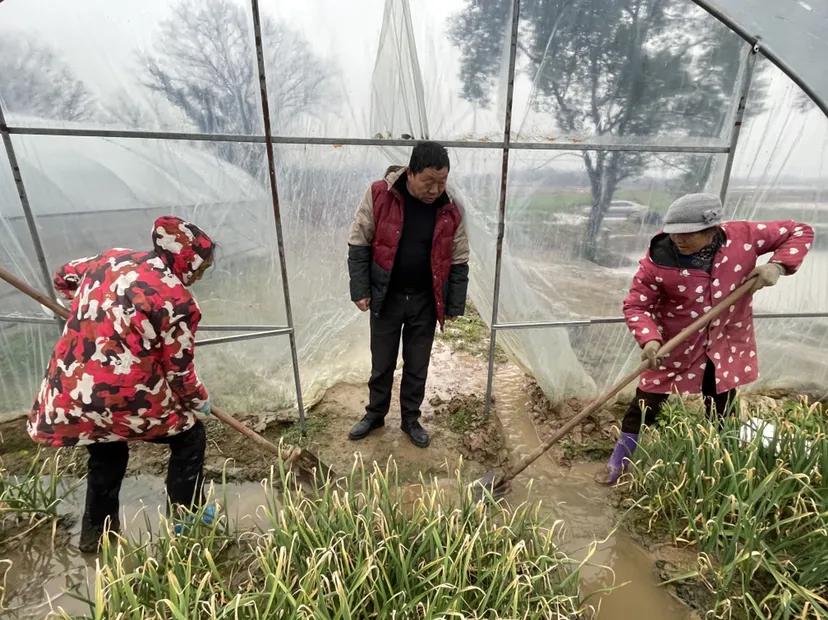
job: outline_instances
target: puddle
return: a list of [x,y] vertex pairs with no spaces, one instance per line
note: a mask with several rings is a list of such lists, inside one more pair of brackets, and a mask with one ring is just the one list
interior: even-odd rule
[[[590,541],[606,539],[616,525],[618,516],[610,502],[610,490],[593,483],[593,476],[603,465],[599,463],[577,463],[569,469],[560,468],[546,453],[514,480],[510,501],[542,500],[543,512],[553,519],[562,519],[566,524],[564,549],[578,559],[584,558]],[[622,531],[617,531],[598,547],[591,560],[592,565],[583,571],[583,585],[586,593],[615,585],[628,583],[608,594],[600,596],[600,611],[598,618],[602,620],[619,620],[629,618],[646,618],[650,620],[681,620],[693,618],[693,614],[664,588],[659,587],[653,559]],[[516,366],[507,365],[499,368],[495,377],[496,409],[513,454],[511,461],[515,464],[541,444],[531,419],[525,377]],[[598,601],[590,600],[597,607]]]
[[[62,512],[77,516],[71,527],[62,530],[53,541],[50,531],[45,529],[33,536],[25,537],[11,549],[6,549],[5,558],[13,563],[7,573],[4,618],[25,620],[48,618],[51,611],[61,608],[70,614],[88,614],[89,606],[69,593],[74,593],[83,597],[87,595],[87,585],[92,591],[97,556],[81,554],[77,549],[85,486],[81,486],[67,497]],[[125,477],[121,492],[121,514],[123,535],[134,538],[149,531],[158,531],[164,496],[164,482],[162,478],[147,475]],[[265,501],[265,489],[258,483],[215,485],[214,491],[234,527],[251,530],[260,518],[257,508]]]

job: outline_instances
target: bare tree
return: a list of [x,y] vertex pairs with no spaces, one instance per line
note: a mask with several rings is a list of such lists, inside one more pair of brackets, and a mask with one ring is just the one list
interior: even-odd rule
[[[231,0],[215,0],[207,4],[193,0],[183,0],[174,6],[171,16],[161,24],[154,53],[141,56],[145,69],[144,84],[161,95],[184,115],[194,128],[201,132],[250,134],[262,132],[259,82],[249,9]],[[329,77],[328,71],[309,49],[307,43],[299,33],[265,16],[262,24],[272,123],[276,129],[283,128],[296,116],[314,114],[321,107]],[[221,156],[254,172],[258,172],[259,162],[238,160],[253,151],[225,145],[218,150]]]
[[[124,88],[120,88],[107,98],[104,106],[106,120],[113,124],[136,130],[162,128],[166,129],[176,127],[175,117],[181,116],[177,111],[171,111],[166,101],[155,97],[136,97],[135,91]],[[180,126],[180,119],[177,125]]]
[[97,107],[94,98],[83,82],[77,78],[68,66],[56,56],[49,46],[25,32],[3,32],[0,38],[0,55],[3,65],[0,75],[0,94],[6,111],[58,120],[77,121],[90,118]]

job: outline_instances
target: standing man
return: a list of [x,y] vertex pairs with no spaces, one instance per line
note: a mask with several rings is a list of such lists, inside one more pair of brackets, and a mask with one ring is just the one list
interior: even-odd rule
[[[33,441],[54,447],[86,445],[89,453],[86,500],[79,547],[82,552],[95,552],[108,524],[111,532],[119,531],[119,493],[128,463],[128,442],[137,440],[168,444],[171,451],[166,482],[168,499],[173,506],[192,508],[203,503],[202,474],[206,442],[205,426],[196,418],[211,413],[208,395],[194,368],[194,338],[202,314],[189,288],[212,266],[215,244],[201,229],[174,216],[157,218],[152,231],[153,250],[145,253],[126,249],[110,249],[95,257],[80,259],[64,265],[55,277],[55,288],[71,302],[69,318],[56,345],[26,427]],[[212,518],[212,507],[207,507],[204,518]]]
[[[756,278],[752,293],[764,287],[775,285],[780,276],[794,274],[810,249],[814,234],[810,225],[790,220],[758,222],[742,221],[721,222],[722,204],[717,196],[709,194],[688,194],[671,203],[664,220],[663,231],[652,239],[622,306],[627,325],[642,349],[641,359],[648,362],[650,368],[643,372],[635,397],[622,421],[621,434],[605,470],[595,476],[598,483],[613,485],[622,473],[624,462],[637,448],[641,424],[653,424],[671,392],[682,395],[702,393],[707,415],[725,416],[731,408],[738,388],[756,380],[759,375],[753,323],[752,296],[742,297],[725,312],[663,359],[658,353],[661,345],[720,302],[747,279]],[[769,262],[757,266],[757,259],[764,254],[771,254]]]
[[468,280],[469,247],[460,209],[445,191],[450,165],[446,148],[435,142],[420,142],[413,149],[408,167],[389,167],[384,180],[373,182],[360,202],[350,231],[348,260],[351,298],[361,311],[370,311],[370,339],[372,366],[366,415],[350,430],[349,439],[358,441],[383,424],[390,407],[392,382],[402,336],[403,373],[400,390],[401,428],[418,447],[428,447],[429,435],[419,422],[436,323],[464,314]]

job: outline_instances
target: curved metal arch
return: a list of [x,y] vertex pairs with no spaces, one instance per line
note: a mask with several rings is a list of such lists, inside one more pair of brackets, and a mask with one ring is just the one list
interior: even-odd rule
[[[762,33],[752,32],[733,15],[725,9],[722,5],[727,3],[720,0],[691,0],[696,4],[731,29],[754,47],[754,51],[760,53],[775,65],[802,89],[821,111],[828,117],[828,101],[808,83],[798,70],[784,58],[762,37]],[[768,7],[776,4],[768,2]],[[828,32],[824,36],[828,37]]]

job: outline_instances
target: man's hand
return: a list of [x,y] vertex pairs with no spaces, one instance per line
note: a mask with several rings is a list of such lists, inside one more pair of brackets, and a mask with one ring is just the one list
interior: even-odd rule
[[364,298],[354,302],[358,309],[363,312],[367,311],[370,307],[371,298]]
[[211,403],[209,399],[208,399],[199,407],[195,410],[199,418],[200,417],[206,417],[210,415],[212,411]]
[[657,369],[662,358],[657,355],[657,353],[661,347],[661,342],[657,340],[648,341],[643,347],[641,354],[641,360],[647,362],[650,369]]
[[762,288],[775,285],[780,277],[784,272],[784,267],[777,263],[769,263],[758,266],[749,274],[748,278],[754,278],[754,285],[750,293],[754,293]]

